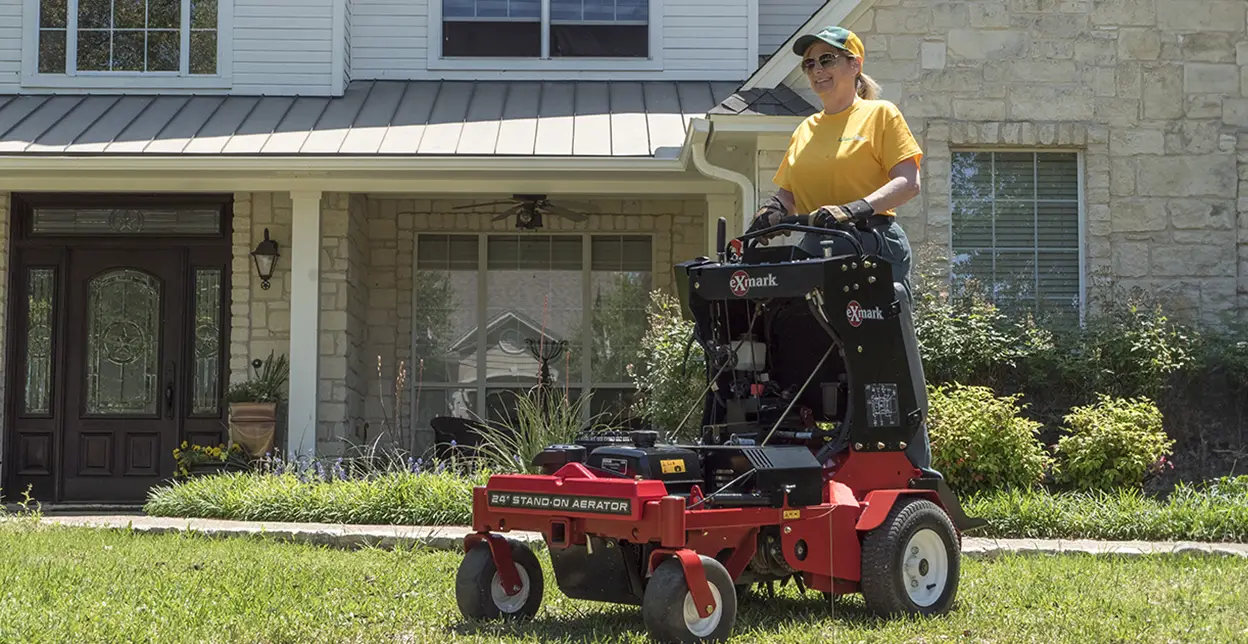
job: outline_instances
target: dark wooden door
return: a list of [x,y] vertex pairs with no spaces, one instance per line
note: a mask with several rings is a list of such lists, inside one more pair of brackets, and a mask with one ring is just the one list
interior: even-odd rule
[[142,501],[150,488],[173,473],[172,451],[178,442],[182,375],[185,334],[186,263],[178,249],[149,248],[141,250],[112,249],[70,253],[67,289],[67,341],[64,402],[63,500],[69,502],[109,501],[114,502]]

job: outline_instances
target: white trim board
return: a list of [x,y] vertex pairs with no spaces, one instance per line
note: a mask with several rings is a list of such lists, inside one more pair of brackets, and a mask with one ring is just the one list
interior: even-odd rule
[[801,35],[815,31],[832,24],[851,25],[875,4],[876,0],[829,0],[779,46],[776,52],[743,83],[741,90],[747,90],[757,88],[771,89],[780,85],[799,63],[799,57],[792,52],[793,45]]

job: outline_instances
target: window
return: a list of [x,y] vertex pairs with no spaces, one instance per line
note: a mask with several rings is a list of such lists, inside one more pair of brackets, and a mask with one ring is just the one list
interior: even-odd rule
[[1081,207],[1078,154],[1071,152],[993,152],[961,151],[953,152],[951,177],[953,274],[956,279],[973,279],[999,302],[1078,309],[1082,301]]
[[77,75],[138,74],[162,76],[212,76],[218,74],[218,0],[38,0],[37,73],[51,75]]
[[440,0],[442,9],[441,36],[443,58],[602,58],[643,59],[650,57],[650,0]]
[[592,392],[588,412],[622,422],[634,388],[627,372],[646,328],[645,312],[652,283],[652,246],[650,236],[562,234],[532,235],[419,234],[416,240],[413,303],[413,379],[416,427],[428,427],[435,416],[505,419],[512,408],[512,400],[538,383],[541,355],[556,354],[547,363],[551,383],[575,400],[584,392]]

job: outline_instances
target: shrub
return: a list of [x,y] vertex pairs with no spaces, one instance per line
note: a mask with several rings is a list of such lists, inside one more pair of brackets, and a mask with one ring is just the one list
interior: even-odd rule
[[537,387],[515,398],[514,414],[501,421],[478,419],[479,429],[472,430],[482,438],[479,445],[468,448],[474,465],[500,473],[537,473],[539,469],[532,464],[535,456],[552,444],[571,444],[585,428],[584,409],[588,407],[591,395],[587,393],[573,401],[560,389]]
[[988,387],[955,385],[929,387],[929,436],[932,448],[933,467],[942,473],[951,486],[962,492],[1006,488],[1032,488],[1042,483],[1052,460],[1045,447],[1037,438],[1040,424],[1020,416],[1021,408],[1017,403],[1019,396],[997,397]]
[[1065,418],[1065,435],[1057,443],[1056,451],[1059,461],[1055,478],[1059,484],[1086,490],[1106,490],[1123,486],[1140,486],[1149,474],[1166,465],[1165,458],[1172,454],[1174,442],[1166,434],[1162,426],[1162,413],[1152,401],[1145,399],[1123,399],[1100,394],[1095,404],[1073,408]]
[[635,411],[655,427],[668,432],[673,432],[684,423],[681,434],[686,437],[701,425],[702,397],[706,379],[705,359],[701,347],[693,341],[694,323],[682,316],[679,299],[660,291],[653,291],[647,313],[649,324],[642,340],[638,363],[629,366],[629,374],[633,379],[637,388]]

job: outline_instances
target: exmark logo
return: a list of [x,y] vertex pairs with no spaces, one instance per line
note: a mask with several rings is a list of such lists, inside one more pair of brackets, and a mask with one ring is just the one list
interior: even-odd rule
[[764,277],[750,277],[746,271],[737,271],[731,275],[729,282],[729,286],[732,293],[739,297],[744,296],[751,288],[764,287],[774,287],[779,286],[774,274],[769,274]]
[[864,319],[878,320],[882,321],[884,317],[881,309],[877,307],[873,309],[865,309],[855,300],[847,304],[846,315],[850,325],[854,327],[859,327]]

